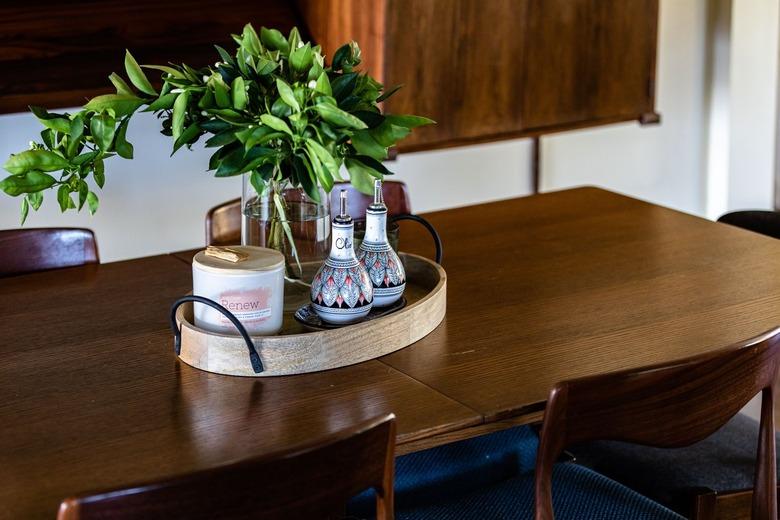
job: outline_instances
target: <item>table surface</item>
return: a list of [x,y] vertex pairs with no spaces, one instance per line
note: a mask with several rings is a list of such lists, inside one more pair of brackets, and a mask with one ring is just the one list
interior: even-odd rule
[[[426,214],[441,234],[445,247],[444,266],[448,273],[448,312],[440,327],[414,345],[374,361],[315,374],[261,379],[227,377],[202,372],[176,360],[167,318],[170,302],[191,289],[190,252],[0,279],[0,483],[0,518],[53,518],[62,497],[202,469],[304,443],[384,412],[398,415],[398,449],[401,453],[540,419],[547,394],[556,381],[678,359],[726,346],[780,324],[780,241],[594,188],[582,188]],[[402,249],[431,256],[430,239],[412,223],[402,224]]]

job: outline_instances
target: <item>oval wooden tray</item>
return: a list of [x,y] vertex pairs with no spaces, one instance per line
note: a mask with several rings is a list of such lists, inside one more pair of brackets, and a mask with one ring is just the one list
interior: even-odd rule
[[403,348],[423,338],[439,325],[446,312],[446,273],[439,264],[418,255],[400,253],[407,274],[407,284],[404,294],[408,305],[394,313],[366,322],[329,330],[309,331],[294,319],[293,312],[285,312],[283,329],[277,336],[257,336],[252,339],[263,364],[263,372],[255,374],[250,363],[246,344],[241,336],[217,334],[197,327],[193,324],[193,303],[181,304],[176,313],[176,320],[181,330],[181,344],[180,359],[190,365],[206,371],[229,375],[260,377],[297,374],[320,371],[354,364],[376,358]]

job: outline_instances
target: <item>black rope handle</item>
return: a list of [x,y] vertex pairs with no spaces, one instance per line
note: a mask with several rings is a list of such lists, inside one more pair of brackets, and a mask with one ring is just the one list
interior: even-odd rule
[[260,373],[264,371],[262,362],[249,335],[241,322],[226,308],[213,300],[201,296],[189,295],[178,299],[173,303],[170,313],[170,320],[171,328],[174,334],[174,350],[177,356],[181,353],[181,331],[176,322],[176,312],[179,306],[188,302],[197,302],[211,307],[223,314],[236,328],[246,343],[252,367],[255,373]]
[[443,257],[443,248],[441,239],[438,233],[434,227],[429,221],[422,217],[414,214],[401,214],[390,217],[390,222],[394,222],[402,220],[408,220],[416,222],[424,226],[429,232],[434,240],[435,248],[435,260],[440,265]]

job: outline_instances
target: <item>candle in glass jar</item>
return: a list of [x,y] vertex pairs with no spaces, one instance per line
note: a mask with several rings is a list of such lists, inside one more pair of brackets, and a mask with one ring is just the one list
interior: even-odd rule
[[[284,257],[280,252],[266,248],[250,246],[231,246],[230,250],[240,253],[243,258],[236,262],[207,255],[205,250],[197,253],[193,259],[193,294],[211,299],[229,310],[244,326],[250,335],[272,335],[278,333],[282,326],[283,315],[284,269]],[[194,303],[195,326],[213,332],[227,334],[239,334],[231,322],[218,311],[202,304]]]

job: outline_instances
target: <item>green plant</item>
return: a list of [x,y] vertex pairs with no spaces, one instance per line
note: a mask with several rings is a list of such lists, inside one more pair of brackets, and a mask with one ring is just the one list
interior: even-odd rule
[[[40,142],[31,142],[30,149],[10,156],[4,167],[11,175],[0,182],[0,189],[10,196],[22,196],[21,218],[23,224],[31,208],[39,210],[45,190],[54,189],[62,212],[87,206],[91,214],[99,208],[94,186],[103,188],[105,181],[104,160],[115,155],[131,160],[135,151],[125,137],[131,117],[139,110],[155,113],[161,120],[163,134],[173,138],[173,153],[207,135],[205,146],[216,148],[208,164],[217,178],[249,173],[252,185],[260,194],[284,182],[303,189],[313,200],[319,201],[319,186],[329,193],[343,163],[348,168],[351,183],[362,192],[371,194],[373,179],[390,173],[381,162],[387,155],[387,149],[408,135],[412,128],[433,122],[420,116],[381,114],[378,104],[394,93],[398,87],[388,90],[368,75],[355,70],[360,62],[360,49],[354,41],[338,49],[327,67],[320,48],[302,40],[295,27],[286,39],[278,30],[262,27],[259,36],[249,23],[240,35],[232,35],[238,45],[234,55],[217,46],[220,60],[212,66],[196,69],[186,65],[139,65],[128,51],[125,57],[125,68],[130,84],[114,72],[109,77],[117,93],[91,98],[77,114],[56,114],[34,106],[30,109],[44,127]],[[158,93],[142,69],[161,71],[162,87]]]

